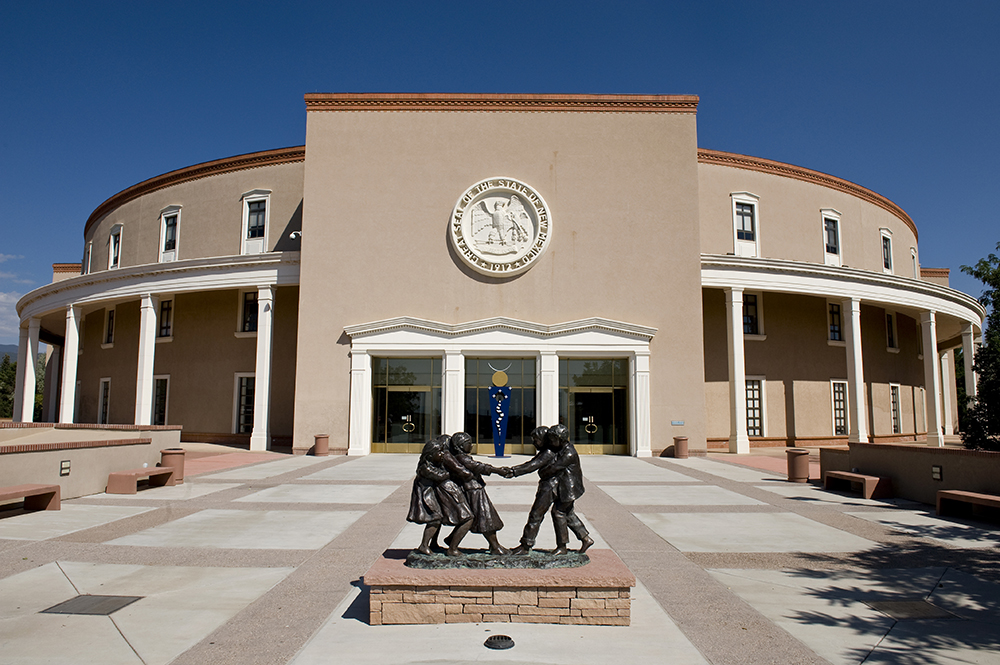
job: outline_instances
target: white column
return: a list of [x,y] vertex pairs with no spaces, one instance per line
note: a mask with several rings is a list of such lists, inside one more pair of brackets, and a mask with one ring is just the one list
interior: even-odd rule
[[59,369],[61,365],[62,351],[62,347],[57,345],[49,345],[50,351],[47,366],[51,366],[52,370],[47,380],[46,387],[49,393],[48,407],[46,415],[46,421],[54,423],[58,421],[58,400],[59,396],[58,387],[61,386]]
[[650,404],[650,352],[637,352],[632,359],[632,366],[633,384],[631,388],[634,406],[634,441],[631,453],[637,457],[651,457],[651,432],[650,419],[651,415]]
[[951,390],[953,382],[951,370],[951,354],[947,351],[940,354],[940,359],[941,365],[940,369],[942,392],[942,408],[944,423],[944,435],[949,436],[954,435],[954,426],[952,410],[952,399]]
[[61,386],[60,393],[60,408],[59,423],[73,423],[75,415],[77,370],[79,346],[80,308],[71,305],[67,306],[65,336],[63,349]]
[[962,329],[962,343],[965,377],[965,384],[966,394],[970,397],[975,397],[977,393],[977,378],[972,368],[975,354],[974,346],[973,329],[972,324],[965,324]]
[[15,422],[22,422],[22,410],[25,374],[24,369],[27,364],[26,359],[28,355],[28,329],[25,327],[19,327],[19,337],[18,352],[16,360],[17,365],[15,379],[15,388],[13,398],[12,420]]
[[855,298],[842,301],[842,311],[845,324],[847,359],[849,414],[850,425],[849,442],[868,443],[869,437],[865,400],[866,394],[863,363],[860,300]]
[[548,351],[541,351],[538,360],[538,403],[536,411],[538,415],[537,425],[549,427],[558,424],[559,420],[559,358],[556,352]]
[[941,404],[939,396],[941,391],[941,386],[937,348],[936,323],[935,311],[921,312],[921,326],[923,335],[925,382],[925,404],[927,427],[927,446],[942,447],[944,444],[941,432]]
[[36,375],[40,321],[37,317],[31,317],[29,321],[27,333],[27,345],[25,363],[18,368],[20,373],[23,368],[21,414],[21,422],[33,422],[34,414],[36,383]]
[[250,440],[250,451],[262,451],[270,449],[269,417],[270,412],[271,376],[273,337],[273,287],[269,285],[258,287],[258,312],[256,346],[254,409],[254,422]]
[[153,381],[156,337],[157,327],[157,314],[156,310],[158,299],[149,294],[142,294],[140,304],[140,318],[134,423],[138,425],[150,425],[151,421],[153,398]]
[[449,435],[464,431],[465,399],[465,358],[460,350],[445,350],[443,362],[443,397],[442,432]]
[[749,454],[750,448],[747,430],[746,393],[746,380],[743,326],[743,288],[726,288],[728,357],[730,400],[730,428],[729,453]]
[[350,425],[348,455],[367,455],[371,452],[372,430],[372,385],[371,360],[367,351],[351,350]]

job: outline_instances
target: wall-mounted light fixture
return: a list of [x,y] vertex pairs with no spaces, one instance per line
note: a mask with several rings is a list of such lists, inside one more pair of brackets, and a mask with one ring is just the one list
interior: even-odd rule
[[60,470],[59,475],[62,477],[69,476],[71,468],[71,460],[62,460],[60,463]]
[[933,465],[931,470],[932,474],[932,479],[939,481],[943,480],[943,473],[942,466],[937,465]]

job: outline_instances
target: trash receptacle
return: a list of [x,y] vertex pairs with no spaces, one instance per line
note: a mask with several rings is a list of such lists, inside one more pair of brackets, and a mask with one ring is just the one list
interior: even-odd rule
[[786,450],[787,458],[787,473],[789,482],[806,483],[809,479],[809,450],[798,448],[790,448]]
[[174,470],[174,476],[175,484],[182,484],[184,479],[185,451],[183,448],[170,448],[161,450],[161,458],[160,467],[172,467]]
[[327,434],[314,435],[315,443],[314,442],[313,456],[329,456],[329,435]]
[[681,459],[688,459],[688,437],[680,436],[673,437],[674,445],[674,458]]

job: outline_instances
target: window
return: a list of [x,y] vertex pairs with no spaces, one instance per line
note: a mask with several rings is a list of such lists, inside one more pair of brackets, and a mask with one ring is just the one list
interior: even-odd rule
[[734,241],[734,254],[738,256],[755,257],[759,256],[759,215],[758,204],[759,196],[746,192],[737,192],[731,194],[733,209]]
[[912,275],[915,280],[920,278],[916,250],[913,246],[910,248],[912,271]]
[[121,248],[122,228],[122,224],[115,224],[112,228],[109,238],[108,269],[117,269],[120,265],[120,256]]
[[897,318],[894,312],[890,312],[886,311],[886,334],[887,350],[892,351],[898,351]]
[[764,331],[762,311],[762,294],[756,293],[744,293],[743,298],[743,329],[744,335],[762,339],[764,335]]
[[901,434],[900,400],[900,385],[890,385],[890,406],[892,434]]
[[237,373],[235,378],[234,423],[234,433],[243,434],[251,434],[253,430],[254,420],[255,376],[251,373]]
[[169,376],[154,376],[154,395],[153,399],[151,424],[155,426],[162,426],[167,424]]
[[748,436],[759,437],[764,436],[763,419],[762,420],[763,408],[763,402],[762,391],[763,379],[757,378],[746,378],[746,404],[747,432]]
[[91,271],[91,258],[93,245],[93,241],[88,241],[85,245],[84,253],[82,261],[82,267],[81,274],[89,274]]
[[115,317],[115,307],[109,307],[106,311],[104,340],[102,346],[104,349],[114,344]]
[[841,305],[837,303],[828,303],[827,313],[828,315],[828,340],[837,342],[844,341],[841,314]]
[[889,229],[883,228],[881,231],[881,236],[882,256],[883,272],[890,274],[892,274],[893,270],[892,244],[891,233]]
[[247,192],[242,195],[243,207],[243,213],[241,248],[241,254],[255,254],[265,252],[267,247],[267,229],[269,210],[269,198],[272,191],[259,189]]
[[161,212],[161,224],[160,241],[159,262],[168,262],[176,260],[178,256],[177,252],[181,211],[181,206],[175,205],[164,208]]
[[172,299],[165,299],[160,301],[157,334],[157,338],[172,338],[172,333],[173,303]]
[[831,381],[832,397],[833,433],[836,436],[848,435],[847,394],[847,381]]
[[111,382],[111,378],[101,378],[100,382],[98,412],[98,424],[109,424],[109,419],[110,387]]
[[258,324],[258,291],[248,291],[243,293],[242,298],[242,306],[240,332],[256,332]]
[[823,232],[824,254],[824,260],[825,264],[839,266],[841,263],[840,213],[833,209],[822,209],[821,213]]

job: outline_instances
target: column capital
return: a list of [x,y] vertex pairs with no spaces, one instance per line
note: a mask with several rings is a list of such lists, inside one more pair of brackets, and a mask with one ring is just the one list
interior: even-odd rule
[[920,311],[920,322],[925,323],[936,322],[936,312],[932,310]]

